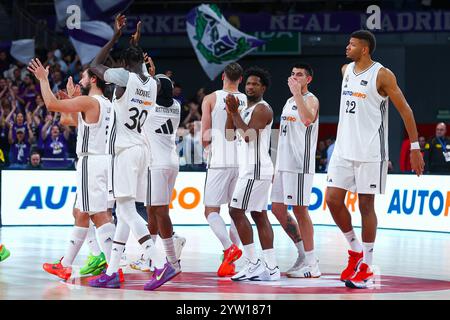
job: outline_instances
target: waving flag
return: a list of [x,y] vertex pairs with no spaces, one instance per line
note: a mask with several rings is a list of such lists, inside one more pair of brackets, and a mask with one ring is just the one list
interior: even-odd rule
[[54,4],[57,16],[58,22],[61,26],[65,25],[67,17],[68,17],[67,8],[72,5],[75,5],[79,7],[81,12],[81,21],[103,20],[107,20],[118,13],[126,10],[131,4],[135,0],[55,0]]
[[67,30],[71,41],[77,53],[80,58],[82,64],[86,64],[90,63],[104,45],[112,38],[114,30],[106,23],[101,21],[92,21],[88,22],[81,22],[81,29],[75,29]]
[[230,24],[221,13],[217,6],[202,4],[189,12],[186,18],[186,26],[188,35],[200,63],[207,75],[212,80],[219,74],[220,74],[227,64],[238,60],[265,43],[254,37],[241,32]]
[[20,39],[22,40],[0,42],[0,49],[7,50],[10,52],[11,56],[21,63],[28,64],[30,60],[34,58],[35,54],[35,43],[34,39]]

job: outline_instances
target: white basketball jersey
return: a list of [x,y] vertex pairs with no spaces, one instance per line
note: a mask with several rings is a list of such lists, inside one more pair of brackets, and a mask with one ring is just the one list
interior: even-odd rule
[[[211,130],[211,139],[210,150],[208,158],[208,168],[221,168],[238,167],[237,150],[236,141],[227,141],[225,137],[225,128],[227,116],[225,99],[230,92],[223,90],[218,90],[215,92],[216,98],[216,102],[211,114],[212,123]],[[246,108],[247,104],[247,98],[245,94],[238,92],[232,94],[239,99],[239,108]]]
[[[276,171],[284,171],[296,173],[302,173],[315,174],[315,157],[318,137],[319,121],[318,116],[315,121],[307,127],[301,120],[294,98],[292,97],[287,100],[282,112],[277,152]],[[303,97],[304,100],[311,96],[315,97],[311,92],[307,92]]]
[[149,117],[144,126],[145,133],[149,140],[151,153],[150,168],[174,168],[178,170],[179,166],[179,158],[176,149],[176,134],[180,121],[180,115],[181,107],[177,100],[173,100],[172,106],[166,107],[157,105],[149,111]]
[[155,107],[157,91],[157,86],[156,82],[152,77],[148,77],[145,81],[140,78],[138,74],[130,72],[128,82],[124,94],[118,99],[114,96],[113,100],[114,120],[111,130],[109,146],[110,153],[114,155],[125,149],[138,145],[149,147],[149,143],[144,131],[144,125],[149,115],[151,109]]
[[106,146],[107,136],[107,132],[109,127],[110,117],[112,110],[112,105],[108,98],[102,95],[95,95],[93,96],[99,103],[99,118],[97,123],[88,124],[84,120],[80,111],[78,114],[78,127],[76,153],[77,153],[78,157],[88,155],[103,155],[107,154]]
[[[237,140],[239,163],[239,177],[244,179],[265,180],[272,180],[273,172],[273,164],[270,155],[270,143],[272,121],[265,126],[266,127],[258,132],[255,139],[247,143],[242,135],[237,130]],[[259,104],[264,104],[267,108],[271,109],[268,103],[263,100],[253,106],[248,108],[244,108],[240,112],[241,117],[247,125],[250,121],[255,107]],[[250,135],[248,131],[246,135]]]
[[367,162],[376,162],[388,160],[388,97],[382,97],[378,92],[376,84],[377,77],[379,70],[383,67],[379,62],[374,62],[372,66],[356,75],[354,68],[356,63],[352,62],[347,66],[342,83],[340,110],[339,121],[334,151],[342,158],[354,161]]

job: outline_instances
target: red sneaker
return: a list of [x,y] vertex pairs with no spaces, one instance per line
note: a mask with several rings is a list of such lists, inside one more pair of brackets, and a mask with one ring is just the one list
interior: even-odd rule
[[340,280],[344,282],[352,278],[356,272],[360,263],[362,262],[363,256],[363,252],[356,252],[349,250],[348,251],[349,257],[347,266],[342,272],[340,278]]
[[72,272],[72,268],[70,267],[63,267],[61,263],[61,262],[63,258],[61,258],[58,262],[52,263],[44,263],[43,265],[43,269],[47,272],[51,274],[55,275],[64,280],[68,280],[70,277]]
[[234,244],[232,244],[228,249],[224,251],[224,257],[222,263],[219,268],[217,273],[219,277],[224,277],[229,276],[233,271],[234,273],[234,266],[233,262],[239,259],[242,255],[242,250],[241,250]]
[[370,270],[368,265],[364,263],[361,263],[358,272],[350,279],[345,282],[346,287],[356,289],[364,289],[368,288],[369,285],[372,284],[372,280],[374,275]]

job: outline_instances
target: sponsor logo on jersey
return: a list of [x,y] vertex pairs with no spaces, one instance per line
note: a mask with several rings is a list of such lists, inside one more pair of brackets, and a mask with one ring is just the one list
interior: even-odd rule
[[342,93],[342,95],[347,96],[351,96],[364,99],[368,96],[367,95],[363,93],[352,91],[344,90]]
[[131,102],[141,104],[145,106],[150,106],[154,103],[150,101],[141,100],[136,98],[132,98],[131,101]]
[[361,81],[360,85],[365,86],[367,86],[368,82],[369,81],[362,80]]
[[292,110],[296,110],[299,108],[295,105],[293,105],[292,108]]
[[280,118],[284,121],[291,122],[295,122],[297,121],[296,117],[292,116],[283,116]]

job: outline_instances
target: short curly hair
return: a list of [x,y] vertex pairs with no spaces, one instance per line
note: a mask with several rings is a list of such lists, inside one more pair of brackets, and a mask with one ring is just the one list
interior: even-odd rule
[[267,88],[269,88],[271,84],[271,80],[270,73],[266,70],[256,66],[254,66],[245,70],[244,75],[244,84],[250,76],[254,76],[259,77],[259,78],[262,84],[263,85]]

